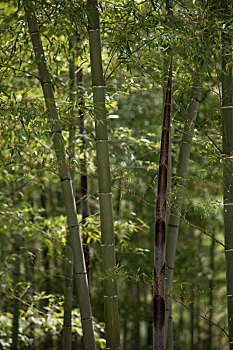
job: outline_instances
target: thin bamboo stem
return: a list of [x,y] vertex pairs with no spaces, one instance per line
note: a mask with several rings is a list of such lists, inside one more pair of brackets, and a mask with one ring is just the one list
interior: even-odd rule
[[[83,108],[84,106],[84,82],[83,69],[79,68],[77,76],[77,83],[79,102],[79,128],[81,145],[80,149],[82,156],[80,167],[81,179],[81,196],[82,224],[84,228],[86,220],[89,215],[88,185],[87,164],[86,147],[87,149],[85,126],[85,116]],[[89,236],[87,232],[83,232],[83,246],[85,262],[86,266],[89,289],[90,292],[91,286],[91,281],[90,258],[90,244],[88,241]]]
[[233,163],[232,159],[233,153],[233,92],[232,65],[232,35],[230,27],[232,12],[232,3],[226,0],[222,0],[221,4],[223,20],[225,21],[225,28],[222,32],[222,102],[222,112],[223,134],[223,192],[224,214],[225,253],[226,265],[227,295],[228,320],[229,338],[229,346],[230,350],[233,350],[233,277],[232,279],[233,273]]
[[212,329],[213,309],[213,297],[214,277],[214,268],[215,248],[215,242],[213,238],[211,243],[210,250],[210,254],[209,258],[210,258],[209,266],[211,274],[211,277],[209,281],[209,322],[208,333],[207,346],[207,350],[211,350],[213,341],[212,338],[213,333]]
[[74,274],[73,273],[74,269],[72,251],[70,244],[69,235],[67,235],[67,237],[65,249],[65,279],[64,302],[64,314],[63,323],[62,346],[62,350],[71,350],[72,348],[72,306],[73,288],[73,284]]
[[75,141],[76,130],[75,111],[74,107],[76,100],[77,90],[76,92],[77,81],[75,72],[76,68],[76,46],[77,42],[75,33],[72,33],[69,39],[69,54],[70,52],[69,59],[69,92],[70,102],[72,103],[71,110],[71,118],[69,128],[69,151],[70,169],[70,173],[73,185],[73,190],[75,195],[75,184],[74,180],[75,172],[75,168],[73,160],[75,156]]
[[[64,300],[64,315],[63,322],[62,345],[62,350],[72,350],[72,305],[73,289],[74,269],[72,251],[70,239],[68,233],[66,239],[65,254],[65,266],[64,273],[65,277]],[[75,72],[76,46],[76,34],[72,33],[69,39],[69,86],[70,102],[72,103],[71,110],[71,118],[69,128],[69,153],[70,173],[72,182],[74,194],[75,197],[75,183],[74,179],[75,175],[75,169],[73,159],[75,156],[75,141],[76,129],[74,105],[76,100],[76,76]]]
[[[12,333],[12,342],[11,349],[14,350],[18,350],[18,346],[19,346],[18,342],[19,338],[19,316],[20,300],[15,298],[14,300],[13,309]],[[20,280],[20,246],[21,240],[18,234],[15,237],[15,262],[13,272],[14,287],[16,290],[18,284]]]

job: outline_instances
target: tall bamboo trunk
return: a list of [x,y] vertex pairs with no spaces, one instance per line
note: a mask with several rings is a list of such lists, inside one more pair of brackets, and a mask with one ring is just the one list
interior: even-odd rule
[[[120,349],[119,319],[118,312],[118,300],[116,282],[114,275],[114,269],[116,264],[114,228],[113,218],[112,199],[110,171],[107,123],[105,101],[104,81],[103,74],[101,50],[99,19],[97,0],[87,0],[88,22],[88,28],[90,51],[93,97],[95,116],[96,150],[97,156],[97,170],[99,191],[100,207],[101,231],[102,261],[103,271],[106,275],[103,282],[104,292],[104,305],[106,332],[106,349]],[[107,276],[110,270],[112,277]]]
[[[88,188],[88,175],[86,150],[87,150],[86,136],[85,127],[84,100],[84,81],[83,70],[79,67],[77,77],[77,83],[79,102],[79,129],[81,145],[81,149],[80,149],[82,156],[80,167],[81,179],[81,190],[82,224],[84,228],[86,220],[89,215],[89,211]],[[89,288],[89,292],[91,289],[91,281],[90,258],[90,243],[88,243],[89,234],[84,230],[83,237],[83,244],[84,256],[86,265],[88,282]]]
[[212,334],[213,336],[212,327],[213,309],[213,294],[214,280],[213,282],[214,276],[214,257],[215,241],[214,239],[215,235],[213,235],[213,237],[210,248],[210,261],[209,265],[211,274],[211,277],[209,283],[209,309],[210,307],[209,316],[209,320],[208,335],[207,346],[207,350],[211,350],[212,348]]
[[[51,283],[50,272],[51,268],[50,267],[50,261],[49,246],[45,244],[43,244],[42,255],[43,255],[44,275],[44,286],[43,286],[48,296],[51,291],[51,287],[52,287]],[[41,203],[41,208],[43,208],[42,216],[47,219],[46,202],[46,194],[44,190],[41,193],[40,199]],[[46,336],[45,341],[41,344],[40,349],[43,350],[51,347],[53,343],[52,338],[51,336]],[[40,303],[40,307],[45,308],[43,307],[47,307],[49,302],[48,299],[42,299]]]
[[164,114],[162,132],[160,155],[159,165],[158,184],[156,210],[155,239],[154,258],[154,273],[153,296],[153,350],[165,350],[165,254],[166,208],[167,181],[168,163],[169,143],[170,123],[171,101],[172,77],[172,59],[171,63],[165,100]]
[[226,264],[227,295],[229,344],[230,350],[233,350],[233,269],[233,162],[231,157],[233,156],[233,95],[232,62],[232,51],[231,47],[232,43],[232,33],[229,26],[230,26],[232,15],[232,3],[226,0],[222,0],[221,4],[223,15],[223,19],[225,22],[225,28],[222,32],[222,107],[223,129],[223,191],[224,213],[225,252]]
[[194,289],[192,284],[191,296],[190,311],[190,350],[194,350],[195,349],[194,342],[194,322],[195,324],[194,319]]
[[[19,346],[18,342],[19,336],[19,313],[20,303],[19,299],[14,298],[13,311],[12,332],[12,344],[11,349],[14,350],[18,350],[18,346]],[[15,262],[13,272],[13,277],[15,293],[17,296],[17,284],[19,283],[20,279],[20,246],[21,240],[19,235],[15,235]]]
[[[44,288],[47,294],[49,294],[51,291],[50,270],[50,263],[49,250],[49,246],[45,244],[43,244],[42,254],[43,254],[44,274],[45,277]],[[46,194],[44,190],[42,190],[41,193],[40,198],[41,204],[41,208],[43,208],[42,216],[45,218],[47,218],[46,206]],[[41,307],[42,306],[47,306],[48,302],[49,301],[45,299],[45,300],[42,299]]]
[[[140,350],[141,348],[140,326],[140,318],[138,310],[136,311],[135,309],[135,313],[133,323],[133,336],[134,342],[133,349],[136,350]],[[140,305],[140,288],[139,283],[135,282],[132,285],[132,294],[135,301],[136,301],[135,308],[139,305]]]
[[77,42],[75,33],[72,33],[69,39],[69,91],[69,95],[70,103],[72,103],[71,110],[71,118],[69,128],[69,151],[70,169],[70,173],[72,181],[74,194],[75,194],[75,184],[74,180],[75,172],[75,166],[73,160],[75,156],[75,146],[76,142],[75,138],[76,134],[76,118],[75,105],[77,93],[76,89],[77,85],[77,81],[75,72],[76,70],[76,51],[77,47],[76,46]]
[[[196,288],[197,293],[196,298],[196,308],[195,308],[197,316],[196,319],[197,338],[197,342],[198,346],[201,350],[202,346],[201,331],[201,319],[198,315],[202,314],[201,313],[201,297],[200,288],[198,284]],[[199,271],[203,271],[202,256],[202,234],[200,231],[199,238],[199,245],[198,243],[199,255],[200,257],[198,267]]]
[[122,347],[124,350],[128,350],[129,341],[128,337],[129,333],[129,324],[130,322],[128,317],[127,316],[129,301],[129,283],[128,285],[126,281],[126,284],[123,297],[124,297],[125,305],[127,305],[127,308],[123,310],[122,325]]
[[[172,350],[173,348],[173,321],[172,312],[172,308],[170,308],[169,316],[168,321],[168,325],[166,341],[166,350]],[[165,299],[166,301],[166,298]]]
[[[69,234],[66,235],[65,258],[65,266],[64,273],[65,277],[64,300],[64,315],[63,322],[62,345],[62,350],[72,350],[72,309],[73,287],[74,271],[72,251],[70,239]],[[75,197],[75,183],[74,179],[75,175],[75,168],[73,160],[75,156],[75,138],[76,132],[75,111],[74,106],[76,99],[76,76],[75,72],[76,64],[75,60],[76,58],[76,34],[72,33],[69,39],[69,88],[70,102],[72,103],[71,110],[71,118],[69,128],[69,150],[70,172],[71,177],[73,186],[74,195]]]
[[[172,308],[170,308],[170,310],[168,318],[168,324],[165,323],[165,340],[166,350],[172,350],[173,348],[173,327],[172,312]],[[174,4],[173,0],[166,0],[166,12],[167,10],[166,22],[171,31],[174,25],[174,19],[173,12]],[[172,168],[171,145],[171,132],[170,130],[169,137],[169,142],[168,165],[168,177],[167,181],[168,191],[170,191],[172,186]],[[165,53],[164,61],[165,75],[165,81],[167,80],[167,76],[166,72],[168,71],[169,63],[171,58],[172,50],[171,46],[168,42],[168,48]],[[166,218],[168,218],[170,213],[170,204],[169,201],[167,206],[166,213]],[[165,98],[166,90],[165,88],[163,89],[164,93],[164,104],[165,102]],[[166,221],[166,233],[167,231],[167,219]],[[166,294],[165,296],[165,302],[166,300]]]
[[179,306],[179,318],[178,325],[179,337],[179,341],[183,346],[184,342],[184,338],[185,340],[184,333],[184,305],[183,307],[184,301],[184,294],[182,293],[180,297],[180,300],[181,302]]
[[62,350],[71,350],[72,348],[72,309],[73,287],[73,282],[74,276],[73,271],[74,271],[72,251],[70,244],[69,234],[67,234],[65,250],[65,279],[64,302],[64,319],[63,323],[62,344]]
[[[168,326],[169,314],[171,317],[171,305],[172,303],[170,295],[172,290],[172,285],[174,268],[176,249],[180,220],[180,215],[182,206],[184,189],[185,182],[188,166],[188,161],[190,156],[192,139],[193,137],[196,118],[200,101],[201,89],[200,87],[196,87],[193,92],[193,97],[188,109],[185,123],[181,147],[180,146],[180,150],[176,174],[176,181],[173,185],[176,190],[176,196],[171,198],[170,203],[170,213],[167,222],[166,249],[166,269],[165,273],[166,279],[166,320],[165,318],[166,330]],[[169,334],[169,338],[173,335]]]
[[83,330],[84,350],[95,350],[95,343],[91,309],[86,271],[80,234],[79,229],[79,225],[77,217],[77,211],[69,168],[66,158],[65,148],[61,133],[61,128],[58,121],[58,115],[51,82],[49,73],[47,67],[43,48],[38,25],[32,5],[32,2],[27,1],[25,9],[31,38],[38,68],[40,80],[48,113],[48,117],[52,124],[54,125],[52,129],[53,135],[53,141],[58,163],[59,174],[61,182],[66,210],[68,227],[71,242],[74,264],[75,277],[77,285],[77,291],[80,310]]

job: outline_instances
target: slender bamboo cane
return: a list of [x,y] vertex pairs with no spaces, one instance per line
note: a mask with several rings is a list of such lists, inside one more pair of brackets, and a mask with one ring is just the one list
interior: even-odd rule
[[84,350],[95,350],[95,343],[91,309],[85,265],[77,215],[77,211],[74,196],[69,168],[66,158],[64,143],[61,134],[61,129],[58,120],[58,116],[51,82],[46,63],[38,25],[34,10],[31,2],[27,1],[25,4],[26,17],[28,22],[29,29],[37,64],[42,88],[49,118],[54,125],[52,132],[53,132],[53,141],[58,163],[59,172],[63,193],[67,216],[67,220],[73,255],[75,275],[77,286],[77,291],[81,316],[83,330]]
[[[49,250],[49,246],[44,244],[43,245],[42,254],[43,254],[44,274],[45,275],[44,282],[44,288],[47,293],[48,294],[49,294],[51,289],[50,270],[50,265]],[[42,216],[45,218],[47,218],[46,206],[46,194],[44,190],[42,190],[40,196],[41,208],[43,208]],[[42,298],[41,303],[41,305],[42,307],[47,306],[48,302],[49,301],[45,299],[44,301]]]
[[[12,344],[11,349],[14,350],[18,350],[18,346],[19,346],[18,342],[19,330],[19,314],[20,302],[17,298],[14,299],[13,310],[12,333]],[[16,255],[14,268],[13,272],[14,288],[17,288],[17,284],[19,283],[20,277],[20,251],[21,239],[19,235],[15,235],[15,253]]]
[[[202,344],[201,329],[202,331],[201,323],[201,319],[202,318],[198,317],[196,319],[197,338],[197,343],[200,348],[202,348]],[[201,314],[201,295],[199,285],[197,285],[196,288],[196,306],[195,310],[197,315]],[[199,236],[199,241],[198,246],[199,254],[202,254],[202,234],[200,231]],[[199,271],[203,271],[203,268],[202,259],[199,259],[199,262],[198,267]]]
[[[194,89],[192,101],[189,106],[187,113],[187,117],[184,128],[182,142],[179,155],[176,174],[176,182],[172,185],[176,190],[176,196],[171,198],[170,203],[170,211],[169,216],[167,222],[166,245],[166,269],[165,273],[166,279],[166,315],[165,319],[166,329],[168,328],[169,313],[171,317],[171,297],[170,297],[172,286],[174,266],[180,219],[180,215],[182,206],[184,189],[185,182],[188,166],[188,162],[191,150],[191,145],[194,132],[195,122],[200,101],[201,88],[198,87]],[[171,337],[171,334],[168,335]]]
[[[165,340],[166,350],[172,350],[173,348],[173,333],[172,312],[172,308],[170,308],[170,310],[168,319],[168,323],[167,325],[165,321]],[[166,0],[167,19],[167,24],[171,31],[173,31],[172,30],[174,26],[174,19],[173,12],[174,4],[173,0]],[[170,130],[169,137],[169,144],[168,165],[168,179],[167,181],[168,191],[170,191],[172,187],[172,167],[171,146],[171,132]],[[171,57],[172,51],[171,45],[169,45],[169,46],[165,53],[164,64],[165,68],[165,72],[167,72],[168,71],[169,63]],[[166,211],[166,218],[168,218],[170,213],[170,203],[168,203]],[[164,103],[165,101],[165,88],[164,90]],[[166,232],[167,230],[167,220],[166,222]],[[166,300],[166,294],[165,296],[165,302]]]
[[[111,183],[109,159],[108,136],[105,103],[104,81],[103,74],[101,50],[99,19],[97,4],[97,0],[87,0],[88,21],[89,25],[88,31],[89,37],[91,67],[93,98],[96,121],[95,123],[96,141],[97,163],[97,169],[99,190],[100,206],[101,230],[102,255],[103,261],[102,263],[103,271],[106,275],[109,271],[113,272],[116,263],[115,252],[115,246],[113,217]],[[116,282],[114,277],[105,276],[103,283],[104,289],[104,302],[106,333],[106,349],[120,349],[119,323],[118,308],[118,300]]]
[[[86,219],[89,215],[88,187],[87,164],[86,150],[85,121],[85,115],[83,110],[84,104],[84,93],[83,95],[84,82],[83,69],[79,68],[77,76],[77,82],[79,102],[79,126],[81,146],[80,150],[82,155],[83,155],[80,166],[81,180],[81,196],[82,218],[82,225],[85,226]],[[89,235],[86,231],[83,235],[83,246],[85,262],[86,266],[89,289],[90,292],[91,286],[91,282],[90,259],[90,244],[88,244],[88,239]]]
[[[74,269],[72,251],[70,238],[68,233],[66,238],[65,255],[65,278],[64,301],[64,316],[63,323],[62,346],[62,350],[72,350],[72,305],[73,289]],[[76,44],[76,37],[75,33],[70,36],[69,41],[69,76],[70,100],[73,104],[71,107],[71,118],[69,130],[69,151],[70,169],[70,173],[72,181],[74,194],[75,194],[75,184],[74,180],[75,172],[75,168],[73,164],[73,159],[75,155],[75,144],[76,124],[74,118],[74,104],[76,100],[76,76],[75,72]]]
[[[133,349],[135,350],[139,350],[141,349],[141,345],[140,326],[140,315],[139,310],[135,310],[133,323],[134,321],[133,330],[133,336],[134,342]],[[136,301],[136,305],[139,305],[140,303],[140,286],[138,282],[133,282],[132,287],[132,291],[131,295],[133,295],[133,299]]]
[[161,143],[159,166],[158,183],[156,210],[155,240],[154,259],[154,274],[153,297],[153,321],[154,319],[153,327],[153,350],[165,350],[165,241],[166,201],[167,183],[168,161],[169,145],[170,123],[171,101],[172,77],[172,58],[169,74],[167,89],[165,100],[164,114]]
[[67,234],[67,239],[65,249],[65,279],[64,302],[64,319],[63,323],[62,346],[62,350],[71,350],[72,348],[72,308],[73,286],[73,282],[74,276],[73,271],[74,271],[72,251],[70,244],[69,234]]
[[191,295],[190,312],[190,326],[189,324],[190,328],[190,350],[194,350],[195,349],[194,342],[194,292],[193,287],[192,285]]
[[232,19],[232,3],[226,0],[222,0],[221,3],[223,19],[226,25],[222,32],[222,45],[223,49],[222,56],[222,111],[223,133],[223,191],[224,213],[225,252],[226,264],[227,296],[228,320],[229,338],[229,346],[230,350],[233,350],[233,269],[233,163],[232,159],[233,153],[233,90],[232,67],[232,34],[229,27]]
[[76,100],[77,90],[76,92],[77,81],[75,72],[76,68],[76,46],[77,42],[76,37],[76,33],[72,33],[69,39],[69,51],[70,55],[69,60],[69,84],[70,92],[69,90],[70,100],[71,104],[72,102],[71,111],[71,119],[69,129],[69,149],[70,169],[70,173],[72,181],[74,194],[75,194],[75,184],[74,180],[75,172],[75,167],[73,161],[73,159],[75,155],[75,143],[76,127],[75,114],[74,105]]
[[211,277],[209,281],[209,322],[208,333],[207,346],[207,350],[211,350],[213,341],[212,338],[213,333],[212,329],[213,309],[213,297],[214,277],[214,268],[215,248],[215,242],[214,238],[215,236],[213,233],[213,237],[210,248],[210,253],[209,257],[210,259],[209,266],[211,273]]

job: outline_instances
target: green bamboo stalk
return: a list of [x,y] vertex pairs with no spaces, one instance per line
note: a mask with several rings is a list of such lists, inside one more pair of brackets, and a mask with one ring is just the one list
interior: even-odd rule
[[189,324],[190,332],[190,350],[194,350],[195,349],[194,342],[194,299],[195,301],[194,296],[194,290],[192,285],[191,294],[190,311],[190,326]]
[[[196,319],[197,338],[197,343],[200,348],[202,347],[202,343],[201,330],[202,330],[201,323],[201,319],[202,318],[198,317]],[[201,313],[201,295],[199,285],[197,285],[196,290],[196,306],[195,310],[197,315],[200,315]],[[198,248],[200,256],[198,267],[199,271],[203,271],[203,266],[201,257],[202,255],[202,234],[200,231],[199,235],[199,239]],[[214,240],[211,241],[214,242]]]
[[90,301],[88,289],[88,285],[85,265],[77,215],[77,211],[69,168],[66,158],[65,148],[61,133],[61,129],[58,120],[58,115],[51,82],[49,73],[47,67],[39,29],[32,2],[26,1],[25,4],[25,11],[37,65],[41,84],[48,113],[48,117],[54,125],[52,132],[53,132],[53,141],[58,163],[59,174],[61,182],[66,210],[68,227],[71,243],[74,262],[75,279],[77,284],[77,291],[80,310],[83,330],[84,350],[95,350],[95,342]]
[[[88,22],[88,29],[90,50],[91,68],[93,96],[94,107],[96,120],[95,124],[98,180],[100,204],[101,232],[102,258],[102,263],[103,273],[107,275],[108,271],[114,272],[116,262],[115,253],[115,246],[113,217],[111,183],[109,159],[108,136],[105,103],[104,81],[103,74],[101,50],[99,19],[97,4],[97,0],[87,0]],[[118,308],[118,300],[116,282],[114,277],[105,276],[103,283],[104,291],[104,305],[106,332],[106,349],[120,349],[119,323]]]
[[[180,215],[182,206],[184,190],[185,181],[188,167],[188,161],[190,156],[192,139],[193,137],[196,118],[200,101],[201,89],[200,87],[195,87],[193,93],[193,97],[188,109],[183,133],[182,144],[181,144],[176,174],[176,180],[173,185],[176,190],[176,195],[170,199],[170,213],[167,222],[166,245],[166,269],[165,273],[166,281],[166,314],[165,319],[166,331],[168,328],[169,313],[171,318],[171,294],[173,277],[176,249],[180,220]],[[168,337],[172,337],[170,333]],[[166,339],[168,336],[167,332]]]
[[[81,195],[82,225],[85,226],[86,219],[89,215],[89,211],[88,188],[87,164],[86,149],[86,143],[85,120],[85,116],[83,108],[84,106],[84,80],[83,71],[81,67],[78,70],[77,78],[77,82],[79,102],[79,129],[81,145],[80,150],[83,156],[80,166],[81,180]],[[91,281],[90,258],[90,244],[88,241],[89,236],[87,232],[83,232],[83,244],[84,256],[86,265],[89,290],[90,292],[91,286]]]
[[[18,350],[18,346],[19,346],[18,342],[19,328],[19,316],[20,300],[15,298],[14,300],[13,309],[12,333],[12,342],[11,349],[14,350]],[[17,284],[19,283],[20,279],[20,246],[21,240],[19,235],[15,235],[15,262],[14,266],[13,273],[14,288],[17,288]]]
[[[133,329],[133,335],[132,333],[133,341],[133,349],[135,350],[139,350],[141,349],[141,345],[140,326],[140,312],[139,310],[135,310],[134,312]],[[132,292],[131,294],[136,303],[135,302],[135,306],[140,304],[140,286],[138,282],[133,282],[132,287]]]
[[69,236],[67,233],[67,237],[65,249],[65,279],[64,302],[64,314],[63,323],[62,346],[62,350],[71,350],[72,348],[72,306],[73,288],[73,284],[74,274],[73,273],[74,269],[72,251],[70,244],[70,241]]
[[77,43],[76,34],[74,33],[70,35],[69,42],[69,51],[70,55],[69,60],[69,88],[70,102],[72,103],[71,110],[71,119],[69,129],[69,149],[70,169],[70,173],[72,181],[74,194],[75,194],[75,184],[74,180],[75,172],[75,168],[73,160],[75,156],[75,141],[76,129],[75,112],[74,107],[76,100],[77,93],[76,89],[77,85],[77,81],[75,72],[76,70],[76,47]]
[[232,14],[232,3],[226,0],[221,0],[222,15],[226,25],[222,32],[222,49],[223,47],[222,56],[222,112],[223,134],[223,192],[224,214],[225,253],[226,263],[227,296],[229,343],[230,350],[233,350],[233,224],[233,163],[232,159],[233,153],[233,90],[232,67],[232,34],[229,27],[231,22]]
[[172,55],[171,57],[171,62],[165,100],[164,114],[162,130],[161,144],[159,164],[158,184],[156,208],[155,238],[154,253],[154,273],[153,296],[153,350],[165,350],[165,242],[166,220],[166,206],[167,184],[168,163],[169,153],[170,126],[172,86]]
[[[44,244],[42,250],[43,258],[44,272],[45,278],[44,287],[45,291],[49,294],[51,289],[50,270],[49,250],[49,246]],[[40,198],[41,204],[41,208],[43,208],[42,216],[45,218],[47,218],[46,206],[46,195],[45,190],[42,190],[41,193]],[[48,302],[49,301],[45,299],[45,300],[42,299],[41,304],[42,308],[43,306],[47,306]]]
[[215,235],[213,232],[213,238],[210,247],[209,259],[210,258],[209,266],[211,274],[211,277],[209,281],[209,309],[210,307],[209,314],[209,318],[208,333],[207,346],[207,350],[211,350],[212,348],[212,342],[213,344],[212,337],[213,333],[212,329],[213,309],[213,297],[214,277],[214,268],[215,248],[215,242],[214,237],[215,239]]
[[[63,331],[62,338],[62,350],[72,350],[72,305],[73,289],[74,269],[72,251],[70,239],[68,233],[66,238],[65,255],[65,274],[64,305]],[[76,44],[76,37],[75,33],[70,36],[69,41],[69,74],[70,102],[72,102],[71,111],[71,119],[69,129],[69,151],[70,169],[70,173],[72,181],[74,195],[75,197],[75,184],[74,180],[75,174],[75,167],[73,163],[73,159],[75,155],[75,143],[76,125],[74,117],[74,106],[76,99],[76,76],[75,72]]]

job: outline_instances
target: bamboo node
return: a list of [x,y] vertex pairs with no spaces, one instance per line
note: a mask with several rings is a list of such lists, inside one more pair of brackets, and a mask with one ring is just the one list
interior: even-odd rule
[[167,269],[174,270],[174,267],[166,266],[164,267]]
[[108,142],[109,141],[109,137],[108,139],[96,139],[96,142]]
[[72,228],[79,227],[79,226],[78,222],[77,224],[68,226],[68,228]]
[[82,323],[83,322],[92,321],[92,317],[90,317],[83,319],[81,318]]
[[75,272],[75,275],[86,275],[88,273],[85,271],[81,271],[83,272]]
[[71,179],[69,178],[62,179],[62,177],[60,181],[63,182],[67,181],[71,181]]
[[88,29],[88,32],[92,32],[99,31],[101,30],[98,28],[94,29]]
[[111,296],[105,295],[104,294],[104,298],[111,298],[109,299],[114,298],[118,298],[118,296],[116,295]]
[[176,227],[176,228],[180,226],[173,224],[168,224],[168,226],[172,227]]
[[105,88],[105,85],[92,85],[92,88]]

